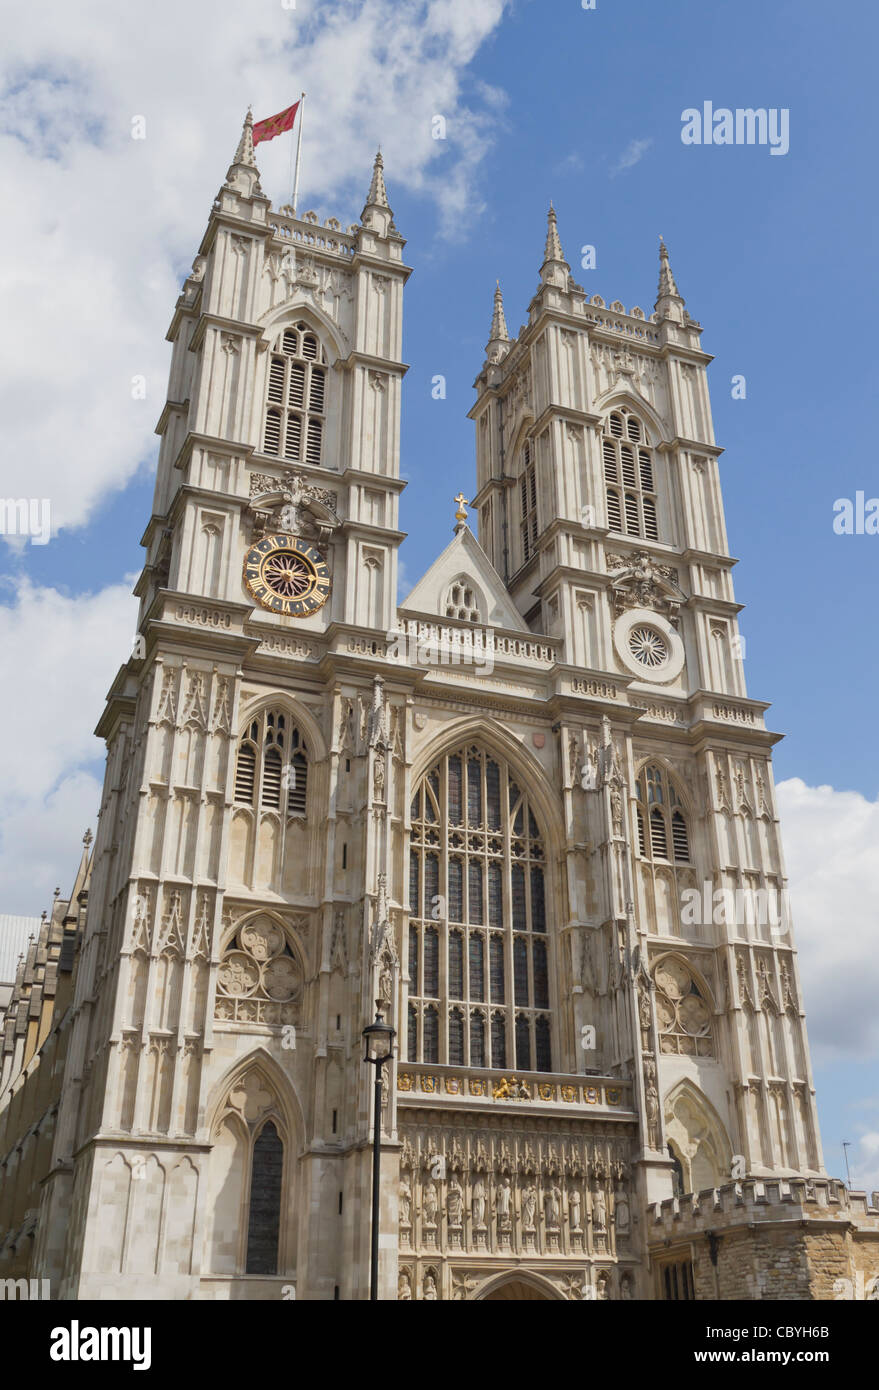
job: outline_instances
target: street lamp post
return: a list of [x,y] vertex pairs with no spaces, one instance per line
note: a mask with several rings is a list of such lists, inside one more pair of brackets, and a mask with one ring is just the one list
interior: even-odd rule
[[383,1065],[391,1059],[394,1039],[396,1035],[394,1028],[384,1021],[382,1014],[378,1011],[374,1022],[365,1027],[362,1034],[366,1049],[364,1061],[375,1066],[374,1096],[372,1203],[371,1232],[370,1301],[378,1300],[378,1273],[380,1214],[381,1119]]

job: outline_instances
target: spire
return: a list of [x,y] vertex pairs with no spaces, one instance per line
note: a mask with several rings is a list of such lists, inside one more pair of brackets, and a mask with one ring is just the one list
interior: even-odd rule
[[383,236],[395,230],[393,222],[393,216],[389,203],[384,178],[384,165],[380,149],[376,154],[371,181],[366,203],[361,216],[361,224]]
[[679,322],[683,321],[683,312],[684,300],[677,287],[670,264],[668,250],[661,235],[660,237],[660,268],[657,297],[655,308],[660,318],[672,318]]
[[564,255],[558,231],[557,216],[554,207],[551,201],[548,217],[548,225],[545,249],[544,264],[551,261],[565,262]]
[[498,281],[494,296],[492,320],[490,338],[486,348],[486,353],[488,360],[495,363],[500,361],[508,349],[510,340],[505,317],[502,293]]
[[262,191],[259,182],[259,174],[255,158],[253,139],[253,117],[249,107],[233,161],[226,175],[225,186],[245,196],[261,195]]
[[256,164],[253,140],[253,125],[252,110],[248,108],[238,146],[232,164],[239,164],[249,167],[256,168]]
[[380,149],[376,155],[371,182],[366,205],[389,209],[389,204],[384,180],[383,167],[383,159]]
[[559,235],[556,212],[551,202],[548,215],[548,223],[544,257],[540,273],[542,282],[555,284],[566,289],[570,275],[570,267],[565,259]]

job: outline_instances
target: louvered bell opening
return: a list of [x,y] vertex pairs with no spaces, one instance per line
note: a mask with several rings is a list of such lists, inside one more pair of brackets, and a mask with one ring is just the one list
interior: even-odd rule
[[254,748],[249,744],[243,744],[239,749],[236,769],[234,797],[235,801],[253,805],[256,757]]
[[278,455],[280,451],[281,419],[282,419],[280,411],[274,410],[269,410],[266,416],[264,440],[264,453],[274,455]]
[[667,859],[667,838],[665,821],[661,812],[657,807],[651,814],[650,822],[651,850],[654,858]]
[[284,331],[282,342],[284,352],[292,356],[299,356],[299,333],[294,329],[289,329]]
[[603,457],[605,481],[611,483],[615,483],[619,481],[617,467],[616,448],[612,441],[606,439],[603,443]]
[[614,491],[608,491],[607,498],[608,524],[611,531],[622,532],[622,516],[620,498],[619,494]]
[[636,812],[639,852],[641,856],[646,858],[646,846],[645,839],[644,818],[642,809],[638,807]]
[[536,509],[537,502],[536,489],[536,469],[530,468],[528,472],[529,496],[530,507],[532,510]]
[[301,417],[291,414],[287,419],[284,455],[286,459],[299,460],[301,452],[302,422]]
[[680,811],[675,811],[672,818],[672,836],[674,856],[675,861],[682,862],[689,862],[690,856],[687,824]]
[[313,466],[319,466],[321,462],[322,428],[322,422],[312,419],[308,423],[308,433],[307,438],[306,461]]
[[306,812],[307,788],[307,761],[302,753],[296,753],[290,761],[290,776],[287,808],[289,816],[305,816]]
[[290,380],[288,398],[288,403],[291,407],[300,408],[304,405],[305,381],[305,367],[297,363],[291,365]]
[[311,334],[306,334],[303,340],[302,351],[303,358],[310,360],[316,360],[318,355],[318,348],[317,339]]
[[644,491],[654,491],[652,465],[650,454],[644,450],[639,450],[639,467],[641,486]]
[[615,414],[611,414],[609,421],[609,427],[611,435],[618,438],[623,437],[623,423],[621,417]]
[[623,482],[626,487],[634,487],[638,486],[636,476],[634,452],[630,445],[625,444],[621,446],[622,476]]
[[282,763],[281,756],[277,749],[272,748],[267,751],[264,759],[261,804],[264,808],[280,809],[282,774]]
[[658,540],[658,528],[655,504],[653,500],[645,497],[643,503],[645,530],[645,538],[653,540]]
[[627,433],[629,440],[636,442],[640,442],[642,435],[640,423],[637,418],[630,416],[627,421]]
[[323,370],[318,368],[312,368],[309,398],[309,407],[310,411],[320,414],[324,413],[325,387],[325,374]]
[[285,366],[284,359],[279,357],[272,357],[270,366],[269,375],[268,400],[282,404],[283,400],[284,370]]
[[630,494],[626,494],[625,499],[626,525],[626,533],[630,535],[638,535],[640,531],[638,507],[637,498]]

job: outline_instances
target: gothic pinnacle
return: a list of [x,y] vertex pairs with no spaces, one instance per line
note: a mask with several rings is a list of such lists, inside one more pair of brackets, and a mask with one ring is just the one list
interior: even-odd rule
[[660,237],[660,268],[656,306],[658,310],[661,300],[676,299],[682,304],[684,303],[677,286],[671,269],[668,250],[662,237]]
[[253,121],[251,109],[248,108],[238,146],[232,164],[239,164],[248,167],[256,168],[256,164],[253,140]]
[[558,229],[557,218],[554,208],[551,202],[548,217],[548,224],[544,260],[543,265],[554,262],[567,266],[560,240]]
[[491,335],[487,342],[490,347],[496,343],[509,343],[509,333],[506,327],[506,317],[503,311],[503,296],[501,292],[501,281],[497,281],[498,287],[495,291],[494,308],[491,315]]
[[376,155],[370,187],[367,198],[367,206],[389,209],[389,204],[384,180],[383,167],[383,160],[380,149]]

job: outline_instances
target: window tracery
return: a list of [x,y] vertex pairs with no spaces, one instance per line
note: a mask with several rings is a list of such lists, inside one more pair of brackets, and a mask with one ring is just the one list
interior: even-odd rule
[[316,334],[304,321],[286,328],[279,336],[270,356],[263,444],[264,453],[317,466],[321,466],[326,413],[327,377],[326,354]]
[[422,780],[411,807],[408,1060],[548,1071],[552,1064],[544,838],[527,800],[505,762],[473,744],[444,756]]
[[606,490],[608,525],[611,531],[658,541],[658,501],[655,483],[653,455],[648,445],[646,428],[641,420],[624,407],[610,413],[605,422],[602,443],[602,457]]
[[235,772],[234,799],[236,803],[285,812],[288,817],[302,817],[306,816],[308,764],[308,753],[303,737],[289,716],[278,708],[263,711],[251,721],[239,745]]
[[279,924],[267,916],[249,920],[235,932],[225,947],[218,972],[215,1017],[221,1021],[264,1024],[291,1024],[298,1020],[303,978],[300,964]]

